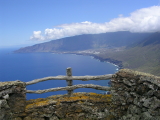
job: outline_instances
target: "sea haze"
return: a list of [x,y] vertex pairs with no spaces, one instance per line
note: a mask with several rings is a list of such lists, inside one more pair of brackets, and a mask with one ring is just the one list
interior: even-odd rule
[[[51,76],[66,75],[66,69],[67,67],[71,67],[73,76],[94,75],[98,75],[111,74],[115,73],[117,68],[115,65],[105,62],[100,62],[99,60],[93,59],[89,56],[76,55],[70,54],[64,54],[42,53],[20,53],[16,54],[12,53],[13,49],[0,49],[0,81],[4,82],[5,81],[12,81],[19,80],[25,82],[40,78]],[[28,91],[29,90],[35,90],[52,88],[59,87],[64,87],[67,85],[65,80],[50,80],[48,81],[42,82],[32,85],[27,86]],[[27,99],[43,98],[51,95],[64,94],[68,92],[66,91],[59,91],[55,92],[51,92],[42,94],[27,94]],[[73,84],[95,84],[105,86],[109,85],[108,84],[108,80],[96,81],[93,80],[89,81],[81,81],[75,80],[74,79]],[[103,91],[91,89],[89,88],[82,88],[74,90],[74,92],[91,92],[102,93]]]

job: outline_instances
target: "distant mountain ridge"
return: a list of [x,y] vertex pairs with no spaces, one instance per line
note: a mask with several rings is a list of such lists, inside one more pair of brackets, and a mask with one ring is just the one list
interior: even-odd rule
[[125,31],[121,32],[114,32],[98,34],[88,34],[80,35],[69,37],[64,38],[60,39],[38,44],[31,46],[27,46],[29,47],[22,48],[14,52],[44,52],[61,51],[75,51],[91,49],[103,48],[114,47],[128,46],[129,45],[139,41],[149,36],[152,33],[132,33]]

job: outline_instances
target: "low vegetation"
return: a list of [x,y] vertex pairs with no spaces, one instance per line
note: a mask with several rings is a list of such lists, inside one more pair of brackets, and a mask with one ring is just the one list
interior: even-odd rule
[[82,103],[86,101],[99,102],[106,102],[110,103],[111,101],[111,96],[110,94],[102,95],[104,94],[90,93],[74,93],[72,97],[67,97],[67,95],[54,95],[47,98],[41,98],[28,100],[27,103],[26,110],[29,109],[36,108],[38,107],[50,105],[50,104],[55,103],[57,105],[61,104],[59,103],[68,102],[77,102],[78,100],[78,103]]

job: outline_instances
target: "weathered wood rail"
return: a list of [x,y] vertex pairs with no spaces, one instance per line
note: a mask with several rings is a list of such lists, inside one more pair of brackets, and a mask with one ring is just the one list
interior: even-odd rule
[[84,81],[95,80],[107,80],[111,79],[113,75],[111,74],[106,75],[94,76],[72,76],[72,70],[71,68],[67,68],[66,73],[67,76],[55,76],[47,77],[39,79],[31,80],[33,81],[26,82],[26,85],[36,84],[36,83],[45,81],[50,80],[66,80],[68,86],[66,87],[50,88],[51,89],[39,90],[34,91],[32,90],[26,90],[26,93],[37,93],[39,94],[49,92],[64,90],[67,90],[68,92],[68,96],[72,96],[73,92],[74,89],[83,88],[91,88],[95,89],[100,90],[110,91],[112,89],[109,87],[103,86],[91,84],[83,84],[73,85],[73,80],[80,80]]

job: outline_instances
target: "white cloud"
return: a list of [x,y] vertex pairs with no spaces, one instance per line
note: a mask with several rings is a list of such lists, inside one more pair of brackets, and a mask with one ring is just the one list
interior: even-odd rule
[[45,40],[45,36],[44,38],[41,34],[41,31],[34,31],[32,37],[31,35],[30,39],[41,40]]
[[94,23],[87,21],[79,23],[65,24],[63,24],[54,28],[48,29],[50,28],[45,29],[44,34],[43,36],[41,31],[34,31],[32,36],[29,38],[32,40],[42,40],[40,41],[48,40],[52,40],[70,36],[78,35],[83,34],[95,34],[109,32],[121,31],[140,32],[155,32],[160,31],[160,6],[152,6],[152,7],[140,9],[131,13],[129,17],[123,17],[123,15],[119,15],[119,17],[111,20],[110,22],[102,23]]

